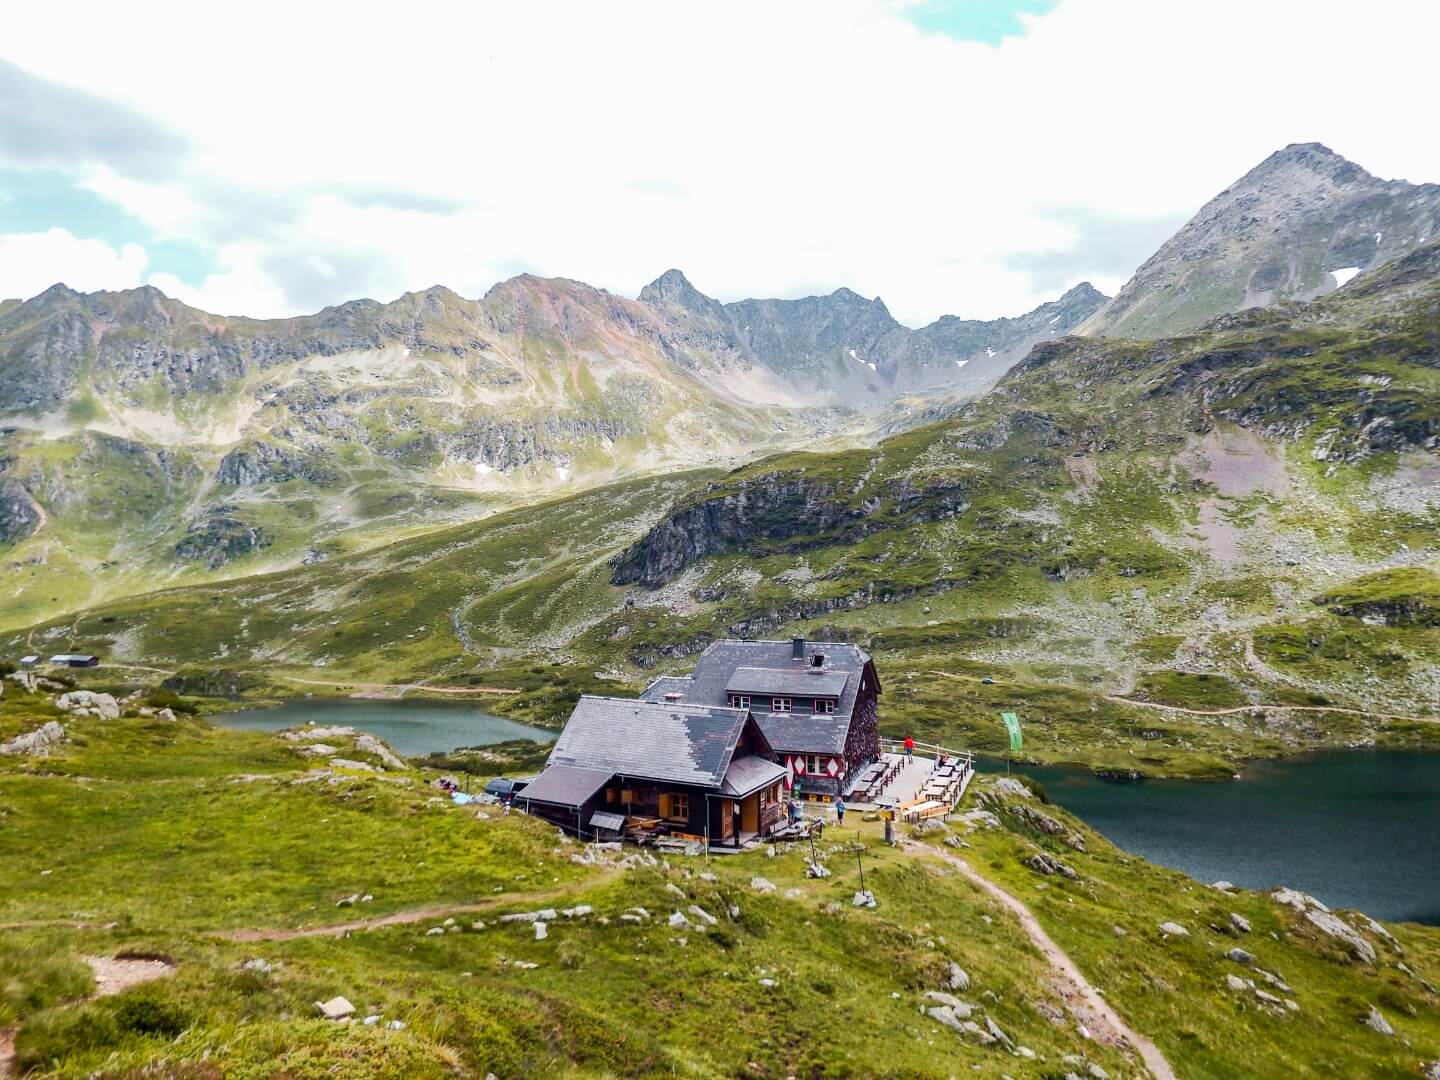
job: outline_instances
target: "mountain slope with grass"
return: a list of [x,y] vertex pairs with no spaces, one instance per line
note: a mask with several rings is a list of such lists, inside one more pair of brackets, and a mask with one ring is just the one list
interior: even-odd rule
[[[1,640],[4,650],[95,650],[115,665],[226,670],[316,682],[506,686],[508,676],[638,683],[660,670],[679,670],[717,636],[803,636],[866,641],[888,675],[881,723],[949,743],[999,750],[994,712],[1019,704],[1034,755],[1121,773],[1229,776],[1243,759],[1333,744],[1434,742],[1440,671],[1440,632],[1430,615],[1439,566],[1440,462],[1437,458],[1440,338],[1440,246],[1429,245],[1323,300],[1223,318],[1198,334],[1148,343],[1066,337],[1044,345],[956,417],[867,446],[833,453],[784,453],[726,472],[683,474],[600,489],[313,566],[231,583],[169,590],[42,623]],[[564,716],[564,694],[525,718],[553,722]]]
[[[879,339],[924,339],[849,291],[797,301],[747,301],[771,320],[742,339],[740,315],[689,290],[684,313],[652,286],[637,302],[574,281],[524,276],[501,283],[477,301],[437,287],[385,304],[360,299],[300,318],[264,320],[215,316],[148,289],[83,295],[59,285],[0,312],[0,584],[5,596],[0,625],[14,625],[169,583],[202,582],[311,563],[560,493],[678,468],[730,465],[791,445],[852,445],[873,438],[876,411],[913,387],[887,352],[879,370],[846,356]],[[949,397],[974,393],[985,381],[961,379],[968,355],[992,343],[1013,361],[1025,339],[1041,332],[1036,313],[1018,320],[966,323],[968,338],[926,347],[927,393]],[[1042,310],[1054,331],[1078,323],[1102,298],[1073,294]],[[717,336],[698,315],[719,310],[726,327]]]
[[[979,778],[953,821],[902,832],[900,848],[883,844],[878,821],[829,826],[813,852],[829,876],[807,876],[808,844],[710,859],[587,850],[528,816],[436,797],[434,769],[317,764],[300,743],[271,734],[225,731],[183,712],[177,721],[141,716],[130,700],[120,720],[67,719],[67,738],[44,757],[0,756],[0,858],[0,1064],[12,1047],[17,1074],[50,1078],[130,1076],[563,1077],[878,1077],[932,1080],[959,1075],[1030,1080],[1060,1076],[1414,1076],[1440,1057],[1440,931],[1413,925],[1382,925],[1351,911],[1311,920],[1303,896],[1212,888],[1125,854],[1018,782]],[[0,701],[7,728],[40,721],[55,712],[47,697],[11,690]],[[351,1022],[324,1020],[315,1005],[342,996],[353,1010]],[[862,879],[876,906],[855,906]]]
[[1288,300],[1308,300],[1346,285],[1355,276],[1384,265],[1440,237],[1440,185],[1379,179],[1319,143],[1294,144],[1276,152],[1204,206],[1184,227],[1139,268],[1129,282],[1081,328],[1081,333],[1153,339],[1193,330],[1216,316]]

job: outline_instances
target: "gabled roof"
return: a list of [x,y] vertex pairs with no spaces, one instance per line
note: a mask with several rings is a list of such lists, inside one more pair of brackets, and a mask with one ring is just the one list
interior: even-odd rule
[[726,693],[747,693],[810,697],[815,696],[839,698],[853,672],[797,666],[788,669],[778,668],[738,667],[727,683]]
[[[681,693],[686,703],[720,705],[728,703],[728,685],[739,668],[756,668],[786,671],[806,671],[816,654],[825,656],[823,671],[861,673],[871,661],[869,653],[855,644],[802,641],[800,658],[795,658],[793,641],[723,639],[710,644],[699,657],[693,674],[685,677],[663,676],[653,681],[642,696],[647,700],[662,700],[665,693]],[[849,678],[839,698],[836,717],[848,718],[853,711],[859,691],[860,677]],[[880,688],[877,677],[875,687],[877,693]]]
[[550,767],[564,766],[625,776],[706,787],[720,786],[746,722],[748,711],[724,707],[648,701],[583,695],[549,757]]
[[590,769],[561,765],[551,765],[515,796],[522,800],[577,807],[590,798],[611,779],[612,772],[601,769]]
[[783,766],[754,755],[747,755],[733,760],[726,772],[720,794],[738,798],[784,779],[787,775],[787,769]]

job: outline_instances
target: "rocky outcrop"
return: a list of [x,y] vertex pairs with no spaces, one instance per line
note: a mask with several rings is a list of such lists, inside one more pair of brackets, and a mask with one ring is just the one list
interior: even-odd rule
[[112,694],[78,690],[59,696],[56,700],[57,707],[77,715],[90,715],[106,720],[119,719],[120,709],[116,698]]
[[0,744],[0,754],[11,755],[41,755],[63,742],[65,737],[63,727],[57,721],[48,721],[40,727],[30,732],[20,735]]
[[39,510],[27,490],[18,481],[0,475],[0,544],[14,543],[27,538],[39,528],[43,520]]
[[263,550],[271,541],[262,527],[250,524],[236,517],[237,507],[228,504],[215,507],[205,518],[192,524],[183,539],[173,548],[175,557],[186,560],[202,561],[208,569],[215,570],[233,560]]
[[290,448],[266,441],[256,441],[231,449],[221,460],[214,477],[218,484],[236,487],[251,487],[269,483],[281,483],[296,479],[303,479],[319,484],[329,484],[338,480],[338,473],[316,457],[304,454]]
[[967,483],[954,479],[928,484],[899,479],[882,493],[863,490],[867,474],[836,478],[811,476],[803,471],[757,473],[736,484],[718,485],[671,512],[636,543],[621,553],[613,562],[612,584],[657,588],[674,579],[685,568],[709,556],[738,551],[757,551],[760,544],[789,552],[837,542],[851,542],[882,528],[935,520],[963,512],[969,504]]

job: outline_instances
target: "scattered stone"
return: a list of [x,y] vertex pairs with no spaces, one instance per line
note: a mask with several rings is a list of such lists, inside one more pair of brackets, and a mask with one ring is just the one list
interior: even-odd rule
[[681,899],[687,899],[687,894],[681,889],[673,883],[666,882],[665,891]]
[[378,1023],[381,1018],[380,1014],[372,1014],[363,1018],[362,1024],[366,1026],[372,1026]]
[[0,754],[15,755],[33,755],[46,753],[53,747],[63,742],[65,737],[63,727],[57,722],[52,720],[45,723],[35,730],[18,736],[0,744]]
[[1328,907],[1313,897],[1299,891],[1282,886],[1271,893],[1271,898],[1277,902],[1291,907],[1298,912],[1303,912],[1311,908],[1322,911],[1329,911]]
[[975,1007],[948,993],[941,991],[928,991],[923,995],[926,999],[934,1002],[938,1005],[949,1008],[959,1019],[969,1019]]
[[777,983],[775,979],[766,977],[768,978],[761,978],[757,981],[762,987],[771,988],[775,987]]
[[763,877],[757,876],[751,878],[750,886],[752,890],[762,893],[772,893],[776,891],[776,885]]
[[349,1018],[355,1012],[355,1008],[344,996],[337,996],[324,1002],[315,1002],[315,1006],[321,1015],[327,1020],[338,1021]]
[[1112,925],[1112,932],[1115,936],[1124,937],[1128,935],[1128,931],[1118,925]]
[[1267,1004],[1279,1007],[1283,1006],[1282,1000],[1274,995],[1257,987],[1254,991],[1256,998]]
[[623,914],[618,918],[623,922],[639,924],[643,921],[640,916],[628,912]]
[[534,935],[536,941],[545,940],[548,936],[548,923],[537,921],[533,924],[534,928]]
[[715,874],[705,871],[697,875],[699,880],[712,884],[716,883],[718,879]]
[[1242,991],[1247,989],[1247,982],[1243,979],[1233,974],[1227,974],[1225,977],[1228,989],[1232,991]]
[[1160,924],[1159,928],[1160,932],[1166,936],[1183,938],[1189,936],[1189,931],[1184,927],[1174,922],[1167,922]]
[[254,958],[242,964],[242,970],[250,971],[261,975],[270,974],[273,970],[273,966],[267,961],[262,958]]
[[375,736],[368,734],[361,734],[356,736],[354,744],[357,750],[379,757],[386,767],[403,771],[407,768],[406,763],[394,753],[391,749]]
[[1426,1065],[1422,1066],[1423,1070],[1422,1075],[1425,1080],[1440,1080],[1440,1060]]
[[400,1031],[405,1029],[405,1024],[399,1020],[390,1020],[385,1025],[385,1029],[393,1031]]
[[1235,888],[1234,884],[1225,880],[1220,880],[1211,884],[1211,888],[1226,894],[1232,893]]
[[963,1019],[954,1009],[947,1005],[928,1007],[924,1012],[933,1019],[959,1033],[964,1033]]
[[445,934],[445,928],[438,926],[430,928],[426,932],[426,936],[436,936]]
[[1355,929],[1327,909],[1308,909],[1303,912],[1303,918],[1323,933],[1340,941],[1349,948],[1354,957],[1368,964],[1374,964],[1377,958],[1375,947]]
[[1298,1012],[1300,1009],[1299,1003],[1292,999],[1284,999],[1284,1006],[1289,1010],[1293,1012]]
[[765,855],[768,858],[775,858],[777,854],[775,846],[773,844],[766,846]]
[[1394,1036],[1394,1030],[1386,1018],[1379,1011],[1376,1007],[1371,1006],[1362,1022],[1372,1030],[1384,1036]]
[[1248,933],[1252,931],[1252,926],[1249,920],[1240,914],[1231,912],[1229,917],[1231,925],[1237,930],[1241,932]]
[[168,707],[164,707],[155,712],[155,717],[161,721],[170,722],[176,722],[177,718],[172,709]]
[[1238,964],[1245,966],[1250,966],[1254,964],[1256,959],[1254,955],[1243,949],[1237,947],[1231,949],[1225,954],[1228,959]]
[[114,720],[120,718],[120,705],[112,694],[78,690],[60,695],[56,700],[56,704],[60,709],[82,715],[92,715],[104,720]]
[[978,809],[951,816],[950,820],[966,826],[967,832],[972,832],[980,828],[994,829],[1001,827],[999,819],[993,812],[983,809]]
[[647,909],[640,907],[627,908],[627,914],[631,914],[641,919],[646,920],[650,919],[650,914]]
[[970,988],[971,982],[967,972],[955,962],[949,962],[947,972],[947,986],[952,990],[963,992]]
[[1095,1080],[1109,1080],[1109,1074],[1097,1064],[1089,1062],[1087,1070],[1090,1076]]
[[872,892],[868,890],[864,890],[855,892],[852,902],[852,906],[857,907],[863,907],[873,909],[877,906],[875,898]]
[[993,790],[998,794],[1029,799],[1033,797],[1031,791],[1021,782],[1013,778],[1005,777],[996,780],[993,784]]
[[706,925],[713,926],[718,924],[718,919],[710,914],[698,905],[690,905],[687,910],[692,915],[699,919]]
[[565,918],[570,919],[584,917],[592,914],[594,909],[591,905],[578,905],[569,909],[565,909],[560,912]]
[[1059,875],[1069,880],[1078,880],[1078,874],[1072,868],[1047,853],[1038,853],[1023,861],[1024,865],[1039,873],[1047,875]]
[[806,876],[810,878],[826,878],[831,875],[831,871],[822,865],[814,862],[807,862],[806,869]]
[[1035,1059],[1037,1055],[1031,1048],[1022,1045],[1016,1047],[1015,1053],[1022,1058],[1029,1060]]
[[790,887],[785,890],[783,895],[788,899],[802,899],[805,894],[804,890],[798,887]]
[[1013,1049],[1014,1043],[1012,1039],[1001,1029],[998,1026],[992,1018],[987,1017],[985,1021],[985,1028],[989,1035],[1008,1049]]
[[668,925],[675,928],[685,927],[689,925],[689,921],[683,913],[677,910],[672,913],[668,920]]
[[376,771],[375,767],[367,763],[336,757],[330,759],[330,764],[333,768],[346,769],[357,771],[372,772]]

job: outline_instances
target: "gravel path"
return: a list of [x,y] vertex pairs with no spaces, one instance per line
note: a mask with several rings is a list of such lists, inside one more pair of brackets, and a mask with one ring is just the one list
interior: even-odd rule
[[1032,942],[1048,962],[1059,984],[1057,989],[1073,1016],[1097,1040],[1113,1047],[1132,1049],[1139,1054],[1155,1080],[1175,1080],[1176,1074],[1160,1050],[1148,1039],[1131,1028],[1089,982],[1070,958],[1051,938],[1025,904],[1011,893],[981,874],[960,857],[937,851],[932,853],[961,872],[965,877],[996,900],[1016,917]]

